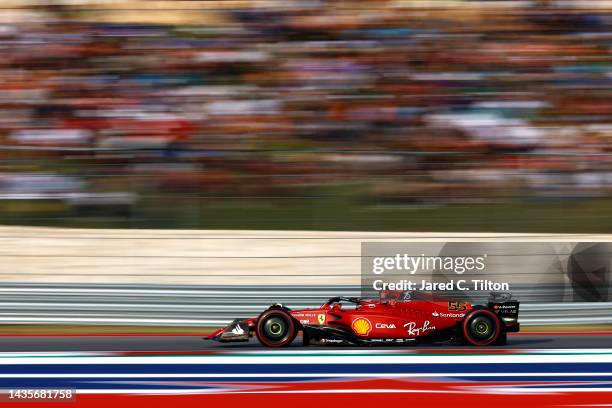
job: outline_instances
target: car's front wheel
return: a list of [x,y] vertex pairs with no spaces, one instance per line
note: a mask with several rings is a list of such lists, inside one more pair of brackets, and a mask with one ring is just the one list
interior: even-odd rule
[[261,314],[258,320],[256,330],[256,335],[261,344],[267,347],[281,347],[288,346],[295,339],[298,330],[294,320],[290,314],[281,309],[271,309]]
[[484,346],[493,345],[500,340],[503,334],[503,329],[502,324],[498,316],[488,309],[478,309],[468,314],[465,318],[462,326],[464,339],[469,344],[477,346]]

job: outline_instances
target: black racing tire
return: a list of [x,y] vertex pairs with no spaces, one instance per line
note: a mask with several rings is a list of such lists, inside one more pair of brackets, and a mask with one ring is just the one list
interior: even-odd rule
[[289,313],[281,309],[269,309],[260,315],[257,322],[256,331],[256,335],[260,343],[265,346],[274,348],[283,347],[290,345],[297,335],[298,328],[294,319]]
[[462,325],[462,332],[465,342],[470,345],[477,346],[488,346],[496,344],[503,335],[503,328],[502,323],[498,316],[493,312],[487,309],[478,309],[469,313],[465,318]]

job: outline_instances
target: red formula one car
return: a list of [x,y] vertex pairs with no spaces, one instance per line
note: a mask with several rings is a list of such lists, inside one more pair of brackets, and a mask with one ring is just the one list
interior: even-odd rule
[[454,341],[476,346],[505,345],[507,332],[518,332],[520,326],[518,322],[519,301],[512,300],[509,293],[492,293],[486,306],[474,306],[470,303],[446,299],[422,292],[382,292],[377,300],[349,297],[335,297],[330,299],[318,309],[291,310],[281,304],[272,305],[256,318],[236,319],[225,328],[219,330],[206,338],[223,342],[233,342],[248,341],[254,334],[262,345],[269,347],[282,347],[290,345],[301,330],[304,345],[322,344],[351,345],[402,343],[421,341]]

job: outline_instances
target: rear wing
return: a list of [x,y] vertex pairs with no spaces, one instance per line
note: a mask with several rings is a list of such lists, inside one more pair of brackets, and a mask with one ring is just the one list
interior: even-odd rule
[[519,307],[520,303],[519,301],[512,299],[512,294],[505,292],[491,292],[488,301],[488,307],[497,314],[505,325],[507,331],[518,332],[520,326],[518,322]]

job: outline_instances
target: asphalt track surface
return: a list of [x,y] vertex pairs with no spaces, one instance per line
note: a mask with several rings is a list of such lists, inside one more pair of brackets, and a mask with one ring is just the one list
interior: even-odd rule
[[[254,339],[247,343],[239,343],[223,344],[204,339],[200,336],[190,335],[48,335],[1,335],[0,340],[0,352],[64,352],[87,351],[132,352],[136,351],[149,352],[163,352],[182,353],[216,351],[266,350]],[[604,333],[571,333],[513,334],[509,336],[507,345],[487,348],[516,349],[574,349],[612,348],[612,332]],[[467,346],[460,346],[441,343],[428,344],[414,344],[387,346],[372,346],[366,348],[391,349],[405,348],[410,349],[428,349],[471,348]],[[306,349],[325,348],[359,349],[363,347],[311,346]],[[305,349],[301,344],[301,339],[297,338],[290,348]]]

